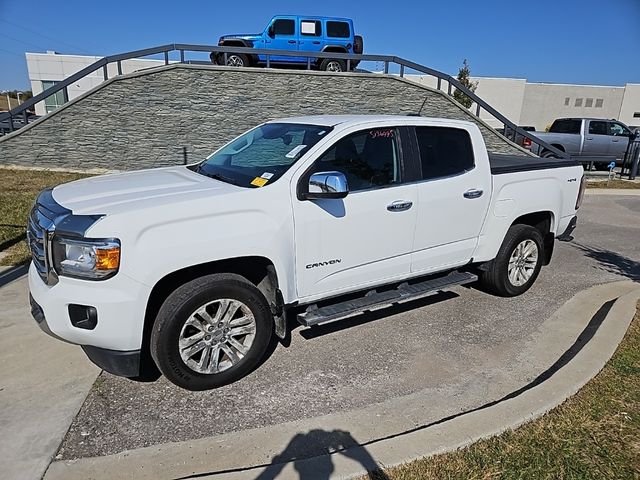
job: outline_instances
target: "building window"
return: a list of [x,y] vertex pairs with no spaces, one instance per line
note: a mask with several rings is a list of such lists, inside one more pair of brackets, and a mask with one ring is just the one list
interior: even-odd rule
[[602,108],[603,106],[603,99],[596,99],[595,106],[595,108]]
[[640,118],[640,112],[634,112],[633,117],[634,118]]
[[[51,111],[55,110],[64,104],[64,98],[63,91],[61,90],[50,96],[45,99],[45,107],[46,113],[50,113]],[[41,81],[42,85],[43,91],[54,86],[58,82],[54,81]]]
[[582,107],[583,99],[581,98],[576,98],[575,103],[575,107]]
[[566,97],[564,103],[565,106],[569,106],[570,102],[570,97]]
[[587,98],[585,102],[585,107],[592,107],[593,105],[593,98]]

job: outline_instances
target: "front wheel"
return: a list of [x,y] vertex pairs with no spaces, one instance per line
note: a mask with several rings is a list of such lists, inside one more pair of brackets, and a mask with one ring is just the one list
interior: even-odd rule
[[534,283],[541,269],[544,254],[543,239],[539,230],[528,225],[512,225],[508,231],[495,259],[486,266],[480,277],[481,285],[490,292],[505,297],[517,296],[527,291]]
[[243,54],[233,53],[227,54],[226,64],[224,61],[224,54],[221,54],[222,64],[223,62],[226,66],[237,67],[246,67],[250,66],[249,58]]
[[323,59],[321,63],[319,68],[323,71],[334,72],[342,72],[346,71],[346,61],[339,59]]
[[161,372],[173,383],[183,388],[194,391],[212,389],[234,382],[251,372],[261,361],[272,337],[273,319],[266,299],[257,288],[243,277],[233,274],[215,274],[198,278],[181,286],[168,296],[159,311],[151,335],[151,354]]

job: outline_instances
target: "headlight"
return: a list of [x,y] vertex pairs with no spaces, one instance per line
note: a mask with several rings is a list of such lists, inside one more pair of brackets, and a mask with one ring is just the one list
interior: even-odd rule
[[53,240],[52,249],[54,267],[58,275],[98,280],[108,278],[116,274],[119,268],[120,258],[120,242],[116,239],[101,240],[83,239],[75,239],[55,236]]

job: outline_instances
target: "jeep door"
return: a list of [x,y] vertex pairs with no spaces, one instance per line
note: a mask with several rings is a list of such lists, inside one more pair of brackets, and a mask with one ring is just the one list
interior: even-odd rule
[[307,189],[311,173],[334,171],[340,172],[346,176],[349,191],[347,197],[340,199],[302,200],[293,193],[295,244],[296,282],[299,298],[307,300],[322,295],[345,292],[407,276],[410,272],[411,251],[417,210],[415,204],[417,200],[415,184],[409,183],[410,178],[404,166],[402,154],[405,144],[398,128],[384,127],[363,129],[352,127],[303,172],[291,188]]
[[458,128],[434,126],[415,126],[414,149],[419,160],[420,180],[416,185],[418,198],[412,272],[427,273],[466,264],[471,260],[490,204],[492,181],[486,149],[478,131],[470,131],[462,127]]
[[[299,39],[298,43],[300,51],[320,52],[323,47],[322,37],[323,38],[322,24],[321,20],[311,19],[307,19],[304,17],[300,17],[299,24]],[[316,58],[311,58],[312,65],[316,62]],[[307,57],[304,57],[306,62]]]
[[[293,16],[289,17],[283,16],[275,18],[267,29],[265,37],[265,45],[267,49],[297,51],[298,49],[298,34],[297,17]],[[275,62],[301,62],[306,60],[301,57],[297,57],[280,55],[275,55],[270,57],[270,61]]]

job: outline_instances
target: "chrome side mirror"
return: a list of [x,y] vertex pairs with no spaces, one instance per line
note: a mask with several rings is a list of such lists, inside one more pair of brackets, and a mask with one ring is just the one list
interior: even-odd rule
[[320,172],[312,174],[309,180],[308,191],[305,195],[305,199],[337,199],[346,197],[348,193],[348,186],[346,178],[343,173],[335,171],[328,172]]

